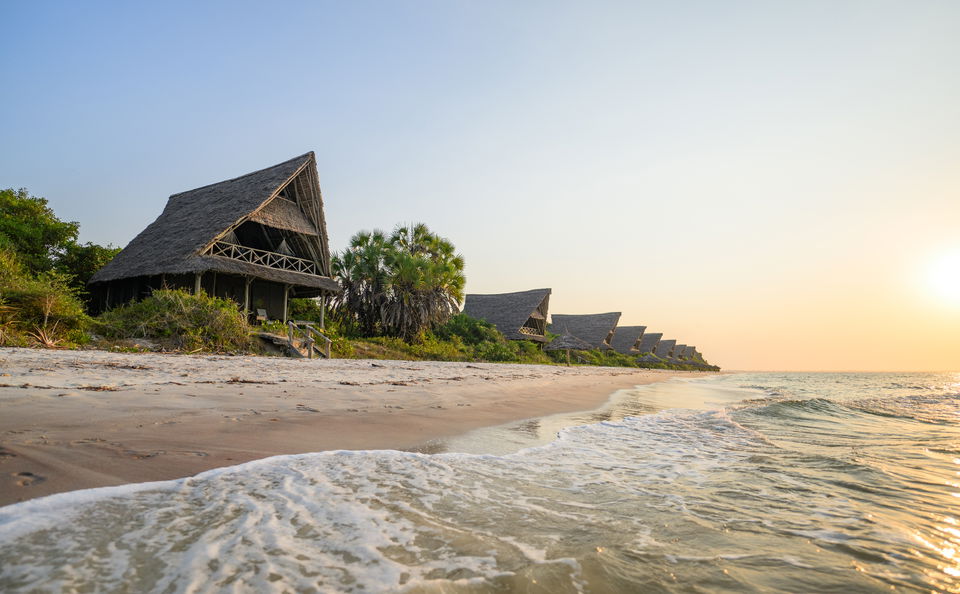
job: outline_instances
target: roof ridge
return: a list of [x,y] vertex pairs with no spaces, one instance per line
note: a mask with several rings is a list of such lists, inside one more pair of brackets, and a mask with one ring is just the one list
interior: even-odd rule
[[170,199],[186,194],[215,186],[249,177],[286,164],[307,157],[315,156],[314,151],[308,151],[307,153],[294,157],[267,167],[235,177],[208,184],[169,195]]
[[537,289],[529,289],[520,291],[516,291],[501,293],[469,293],[469,295],[476,296],[502,296],[515,295],[527,293],[542,292],[552,292],[552,288],[541,288]]

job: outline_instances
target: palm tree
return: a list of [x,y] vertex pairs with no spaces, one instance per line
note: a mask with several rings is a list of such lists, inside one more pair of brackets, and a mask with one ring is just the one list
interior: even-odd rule
[[344,290],[335,303],[357,324],[362,333],[369,335],[382,334],[400,337],[408,341],[418,339],[425,330],[445,322],[459,311],[465,283],[463,257],[456,253],[453,243],[431,232],[425,224],[399,225],[388,238],[382,231],[356,233],[348,248],[334,257],[334,272],[339,278]]

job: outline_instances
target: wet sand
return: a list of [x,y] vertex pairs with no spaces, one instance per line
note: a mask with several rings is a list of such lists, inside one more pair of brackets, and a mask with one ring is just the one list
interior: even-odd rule
[[602,406],[615,390],[697,373],[615,368],[546,366],[480,363],[349,360],[300,360],[266,357],[233,357],[16,349],[0,349],[0,506],[69,490],[184,477],[215,468],[275,455],[338,449],[403,449],[429,452],[442,448],[442,440],[479,428],[558,413],[588,410]]

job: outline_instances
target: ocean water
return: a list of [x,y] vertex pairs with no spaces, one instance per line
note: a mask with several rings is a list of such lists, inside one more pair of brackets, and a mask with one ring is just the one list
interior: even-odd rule
[[603,410],[528,421],[482,431],[424,449],[435,453],[386,451],[332,452],[272,458],[175,481],[68,493],[0,508],[0,591],[237,592],[815,592],[960,592],[960,374],[764,374],[678,380],[622,391]]

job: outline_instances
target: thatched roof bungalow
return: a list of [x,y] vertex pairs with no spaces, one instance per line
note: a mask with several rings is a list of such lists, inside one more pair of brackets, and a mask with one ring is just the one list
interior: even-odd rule
[[487,321],[492,324],[510,340],[531,340],[539,342],[546,342],[546,325],[551,289],[545,288],[518,292],[495,294],[468,294],[465,298],[463,313],[471,317]]
[[616,331],[610,343],[613,349],[619,353],[628,354],[635,354],[640,352],[639,347],[646,326],[617,326]]
[[89,287],[99,310],[149,295],[152,290],[163,287],[179,287],[235,300],[249,312],[263,308],[272,319],[286,319],[287,303],[289,297],[325,297],[339,291],[339,285],[331,276],[328,240],[314,152],[310,152],[270,167],[228,180],[170,196],[161,215],[129,243],[115,258],[92,277]]
[[673,350],[673,358],[677,360],[681,360],[685,359],[684,354],[686,350],[686,344],[676,344]]
[[641,338],[640,344],[637,350],[641,353],[655,353],[658,344],[662,338],[663,334],[661,333],[644,333]]
[[671,339],[669,340],[663,340],[659,341],[654,354],[662,359],[671,359],[673,356],[673,350],[676,345],[676,340]]
[[571,361],[571,350],[591,350],[594,346],[568,333],[557,337],[545,346],[545,350],[553,351],[560,350],[566,351],[566,362],[568,366]]
[[611,349],[611,341],[614,337],[621,312],[609,312],[594,314],[552,314],[551,319],[550,331],[557,334],[570,334],[590,344],[593,348],[606,349]]

